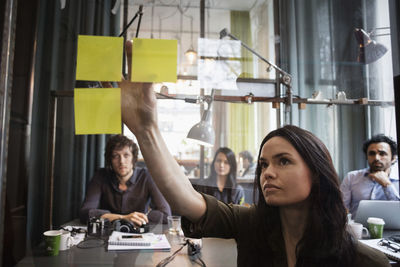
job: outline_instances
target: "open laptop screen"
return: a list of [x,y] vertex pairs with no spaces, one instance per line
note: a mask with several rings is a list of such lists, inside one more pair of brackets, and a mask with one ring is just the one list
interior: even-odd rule
[[384,229],[400,230],[400,201],[368,200],[362,200],[359,204],[357,212],[354,220],[362,224],[367,227],[367,219],[370,217],[375,217],[382,218],[385,222]]

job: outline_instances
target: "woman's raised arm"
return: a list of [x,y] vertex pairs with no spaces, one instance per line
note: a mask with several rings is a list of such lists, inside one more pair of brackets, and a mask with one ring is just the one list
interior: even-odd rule
[[[205,199],[193,188],[189,180],[184,174],[177,163],[168,150],[159,130],[157,123],[157,118],[156,99],[152,84],[146,83],[134,83],[128,80],[123,80],[120,84],[121,92],[122,118],[124,122],[136,137],[147,166],[156,184],[167,200],[174,212],[186,217],[193,222],[197,221],[206,211]],[[128,61],[130,63],[131,51],[132,47],[130,42],[126,45]]]

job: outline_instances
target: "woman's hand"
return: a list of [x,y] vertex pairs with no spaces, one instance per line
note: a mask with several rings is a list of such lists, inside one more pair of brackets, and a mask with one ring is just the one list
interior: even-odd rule
[[132,41],[126,41],[126,51],[128,66],[128,77],[122,79],[122,81],[118,83],[121,90],[121,102],[122,120],[137,137],[141,132],[151,128],[157,126],[157,120],[156,99],[154,91],[151,83],[139,83],[131,82],[131,70],[132,48]]
[[140,135],[141,132],[151,128],[157,126],[157,121],[156,98],[151,84],[147,83],[134,83],[126,80],[119,83],[121,90],[121,104],[122,120],[135,135],[136,136]]
[[[122,120],[136,136],[144,159],[153,179],[173,210],[193,221],[197,221],[206,211],[206,203],[202,196],[194,190],[190,182],[180,168],[175,159],[171,156],[159,130],[157,124],[156,98],[151,84],[147,83],[136,83],[130,82],[132,49],[132,43],[127,41],[126,46],[128,66],[128,77],[119,83],[121,90]],[[127,215],[130,220],[139,225],[144,221],[148,221],[146,215],[137,212]]]

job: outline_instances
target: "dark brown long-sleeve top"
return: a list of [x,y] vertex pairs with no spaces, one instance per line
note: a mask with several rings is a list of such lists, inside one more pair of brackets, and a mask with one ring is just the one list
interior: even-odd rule
[[[182,222],[182,228],[186,237],[193,237],[197,238],[206,237],[233,238],[236,240],[238,253],[237,264],[238,267],[249,266],[273,266],[282,267],[287,266],[287,260],[285,246],[281,228],[277,229],[266,229],[267,236],[260,234],[260,229],[256,228],[258,218],[255,206],[248,207],[231,204],[227,204],[219,201],[214,197],[206,194],[202,194],[206,202],[207,210],[203,216],[196,224],[183,217]],[[368,247],[360,242],[356,243],[356,253],[354,261],[354,267],[390,267],[389,261],[383,253]],[[273,264],[267,264],[265,258],[272,257]],[[269,252],[265,250],[268,245],[273,250]]]
[[126,183],[127,187],[127,191],[122,191],[118,188],[119,182],[114,172],[104,168],[100,169],[92,178],[88,186],[85,199],[80,210],[80,219],[82,223],[87,223],[88,218],[93,217],[99,217],[106,213],[112,213],[125,215],[134,212],[139,212],[146,213],[151,209],[148,214],[149,222],[154,223],[167,222],[167,216],[171,214],[171,209],[167,202],[157,187],[146,168],[135,167],[133,175]]

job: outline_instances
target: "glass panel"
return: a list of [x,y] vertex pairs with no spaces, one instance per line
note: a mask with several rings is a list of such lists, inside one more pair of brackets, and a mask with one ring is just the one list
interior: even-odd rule
[[[389,1],[331,1],[327,0],[301,1],[292,0],[284,1],[265,0],[251,1],[234,0],[206,1],[204,13],[204,38],[219,41],[223,28],[229,33],[224,39],[240,39],[240,57],[229,56],[229,60],[241,63],[236,70],[238,90],[221,90],[217,88],[202,88],[198,79],[199,60],[224,61],[223,55],[201,58],[198,53],[201,22],[199,1],[180,0],[132,1],[86,1],[68,0],[56,1],[36,0],[18,7],[18,22],[15,26],[16,42],[14,60],[7,54],[7,60],[13,60],[13,82],[7,164],[7,175],[2,181],[5,186],[5,199],[3,247],[4,265],[62,265],[99,264],[110,265],[127,259],[101,249],[100,254],[90,257],[75,246],[73,257],[42,257],[45,250],[43,232],[50,229],[59,229],[66,224],[86,225],[90,220],[79,221],[80,210],[90,183],[98,170],[109,171],[112,165],[105,157],[105,151],[110,135],[75,135],[73,88],[100,87],[100,81],[75,81],[77,35],[118,36],[143,4],[143,14],[138,37],[178,40],[177,63],[177,82],[153,84],[158,97],[159,127],[170,151],[197,189],[209,184],[210,194],[220,195],[224,201],[245,204],[253,204],[253,186],[259,146],[266,134],[284,124],[291,123],[311,131],[319,137],[327,146],[341,180],[350,171],[369,167],[362,149],[363,142],[375,134],[382,133],[396,139],[396,121],[394,104],[392,48]],[[357,62],[359,45],[354,33],[356,28],[365,30],[364,39],[384,45],[388,50],[382,57],[368,64]],[[215,134],[215,140],[211,147],[203,147],[186,139],[189,130],[202,119],[210,105],[209,121]],[[233,196],[218,188],[214,179],[220,165],[229,166],[233,179],[226,189],[241,188],[240,193]],[[288,91],[275,67],[271,63],[292,75],[291,89],[294,98],[288,99]],[[139,16],[127,30],[127,39],[132,39],[136,34]],[[128,261],[141,265],[149,257],[134,257]],[[139,150],[136,168],[146,165]],[[125,126],[121,126],[125,135],[134,140],[134,136]],[[128,2],[127,17],[124,18],[124,2]],[[150,212],[147,201],[142,213]],[[123,185],[116,181],[116,187],[125,189]],[[126,214],[133,211],[124,210],[116,213]],[[214,69],[207,69],[210,77]],[[398,169],[397,162],[391,169]]]

